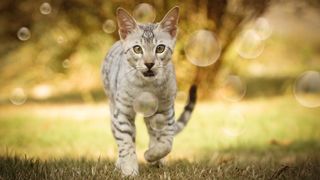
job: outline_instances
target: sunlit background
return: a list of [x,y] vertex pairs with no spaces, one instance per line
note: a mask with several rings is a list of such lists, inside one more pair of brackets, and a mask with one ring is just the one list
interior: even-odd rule
[[[102,87],[100,72],[100,66],[108,50],[118,39],[115,11],[117,7],[124,7],[140,22],[158,22],[172,6],[178,5],[180,9],[179,33],[173,58],[179,87],[176,100],[176,116],[180,114],[187,99],[188,88],[194,83],[199,87],[198,95],[199,100],[189,124],[186,128],[175,140],[173,150],[168,159],[187,159],[191,161],[203,157],[213,161],[230,160],[230,154],[241,161],[250,159],[260,161],[277,158],[284,163],[294,163],[298,156],[307,157],[319,156],[320,144],[320,4],[317,0],[307,2],[296,0],[289,1],[263,0],[222,1],[196,0],[176,1],[164,0],[143,2],[139,1],[109,0],[102,1],[64,0],[32,1],[5,0],[0,2],[0,109],[0,156],[24,156],[44,159],[65,157],[108,158],[115,160],[118,150],[111,134],[108,103]],[[136,120],[137,126],[137,152],[139,160],[143,161],[143,152],[147,149],[148,139],[147,132],[142,120],[143,116],[139,114]],[[158,100],[150,94],[142,94],[140,99],[147,99],[150,106],[144,107],[136,106],[137,112],[152,114],[157,107],[154,103]]]

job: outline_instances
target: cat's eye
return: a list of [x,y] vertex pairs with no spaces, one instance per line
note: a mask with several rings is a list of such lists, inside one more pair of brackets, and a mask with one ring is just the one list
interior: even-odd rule
[[143,53],[141,46],[137,45],[136,45],[134,46],[133,47],[133,51],[137,54],[142,54],[142,51]]
[[156,53],[160,53],[164,52],[165,48],[165,45],[161,44],[157,46],[156,49]]

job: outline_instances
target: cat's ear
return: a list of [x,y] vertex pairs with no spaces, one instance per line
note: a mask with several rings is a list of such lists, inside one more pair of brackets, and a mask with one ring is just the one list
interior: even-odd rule
[[177,5],[170,10],[169,11],[165,16],[160,23],[160,26],[162,29],[170,34],[172,38],[176,37],[177,33],[177,28],[179,16],[179,8]]
[[136,28],[137,24],[133,17],[124,9],[120,7],[117,10],[117,20],[119,28],[119,32],[120,38],[124,40],[128,35],[129,34]]

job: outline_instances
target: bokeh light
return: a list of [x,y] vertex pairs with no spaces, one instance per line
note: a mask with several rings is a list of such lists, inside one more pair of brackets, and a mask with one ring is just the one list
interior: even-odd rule
[[53,91],[51,86],[47,84],[42,84],[38,85],[32,88],[32,97],[37,99],[41,99],[43,100],[49,98],[52,94]]
[[164,116],[165,115],[160,114],[156,114],[156,115],[149,119],[150,126],[153,130],[158,131],[160,131],[166,128],[167,126],[166,120]]
[[238,76],[234,75],[228,75],[224,80],[222,83],[222,84],[218,90],[219,91],[219,95],[225,100],[232,102],[236,102],[239,101],[245,96],[247,87],[246,86],[245,82]]
[[241,111],[233,108],[230,108],[230,109],[226,115],[224,121],[223,125],[221,129],[221,133],[224,134],[222,135],[228,138],[236,138],[243,134],[245,131],[245,118]]
[[51,5],[47,2],[45,2],[41,4],[39,9],[41,13],[41,14],[46,15],[50,14],[52,10]]
[[10,100],[12,104],[17,105],[21,105],[25,103],[27,99],[27,96],[24,90],[25,89],[23,89],[19,87],[18,87],[14,89],[13,90],[11,93]]
[[113,20],[109,19],[108,19],[103,23],[102,28],[104,32],[109,34],[114,32],[116,29],[116,24]]
[[156,13],[155,8],[151,5],[147,3],[142,3],[138,5],[137,5],[134,10],[133,13],[133,17],[139,22],[143,23],[154,22],[156,15]]
[[138,113],[142,113],[144,116],[145,117],[149,117],[155,114],[158,108],[158,101],[157,97],[153,94],[149,92],[143,92],[137,96],[134,100],[133,105],[134,110]]
[[26,27],[22,27],[18,30],[17,35],[18,39],[22,40],[20,41],[25,41],[29,39],[30,39],[31,35],[31,34],[30,30]]
[[319,107],[320,105],[320,73],[316,71],[307,71],[297,78],[294,88],[294,95],[297,101],[302,105],[306,107],[313,108]]
[[248,59],[254,59],[261,55],[264,49],[264,42],[263,40],[258,33],[254,30],[250,29],[251,30],[246,30],[245,32],[241,34],[236,50],[239,55],[243,58]]
[[256,33],[259,35],[262,40],[265,40],[271,36],[272,32],[272,27],[271,27],[269,22],[266,18],[262,17],[261,17],[259,18],[255,21],[255,23],[254,28]]
[[219,57],[221,52],[221,48],[219,43],[216,37],[211,31],[203,30],[199,30],[195,32],[188,39],[184,49],[186,54],[187,59],[193,64],[197,66],[202,66],[202,67],[211,65],[217,61]]

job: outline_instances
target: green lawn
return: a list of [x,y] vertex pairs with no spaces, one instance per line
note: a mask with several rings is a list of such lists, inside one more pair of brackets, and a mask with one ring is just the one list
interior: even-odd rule
[[[143,154],[147,147],[148,137],[141,117],[137,117],[137,154],[141,165],[139,178],[186,179],[208,178],[231,179],[267,179],[272,178],[300,179],[320,177],[320,113],[319,108],[311,109],[299,105],[294,98],[288,96],[263,99],[253,99],[238,103],[214,102],[203,102],[198,104],[190,122],[185,130],[176,137],[173,150],[167,159],[168,166],[158,169],[145,164]],[[85,179],[113,179],[119,177],[117,172],[113,172],[117,150],[111,134],[110,129],[107,103],[93,104],[27,104],[20,106],[6,105],[0,107],[0,179],[37,179],[41,178],[58,179],[80,178]],[[177,103],[177,115],[181,112],[183,104]]]

